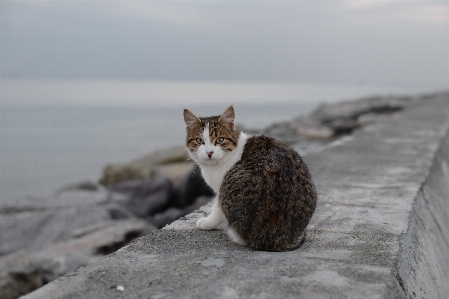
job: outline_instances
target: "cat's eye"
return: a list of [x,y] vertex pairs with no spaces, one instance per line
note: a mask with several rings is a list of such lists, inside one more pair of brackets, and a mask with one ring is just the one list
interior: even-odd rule
[[201,144],[205,144],[204,143],[203,139],[199,138],[198,139],[197,137],[196,142],[201,145]]
[[221,137],[216,140],[216,144],[220,144],[225,140],[223,139],[225,138]]

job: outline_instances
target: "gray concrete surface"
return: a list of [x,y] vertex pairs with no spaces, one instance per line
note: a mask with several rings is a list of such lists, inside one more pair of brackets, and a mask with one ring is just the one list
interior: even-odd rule
[[308,228],[305,244],[295,251],[278,253],[255,251],[231,242],[222,231],[200,231],[193,226],[195,219],[208,212],[208,206],[172,224],[165,229],[144,237],[93,264],[79,269],[22,298],[30,299],[43,298],[449,298],[448,278],[449,258],[449,134],[449,94],[434,96],[426,103],[389,116],[383,116],[380,121],[336,142],[318,152],[307,155],[305,159],[311,170],[319,195],[317,210]]

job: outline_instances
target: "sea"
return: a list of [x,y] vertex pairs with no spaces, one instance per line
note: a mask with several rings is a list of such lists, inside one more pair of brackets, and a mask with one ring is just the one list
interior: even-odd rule
[[125,163],[157,150],[184,145],[185,127],[182,114],[184,107],[199,116],[219,115],[232,103],[236,112],[236,123],[246,128],[264,128],[275,122],[287,121],[309,113],[322,103],[329,103],[341,100],[352,100],[363,96],[425,92],[435,91],[425,89],[353,86],[272,84],[263,83],[195,82],[122,82],[2,81],[0,109],[0,205],[13,204],[15,200],[28,196],[42,197],[47,196],[64,186],[86,180],[97,182],[105,165],[113,163]]

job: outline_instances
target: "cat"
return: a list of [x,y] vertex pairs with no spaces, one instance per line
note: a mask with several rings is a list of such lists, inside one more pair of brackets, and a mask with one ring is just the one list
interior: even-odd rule
[[224,226],[231,239],[238,244],[247,245],[257,250],[270,251],[286,251],[298,248],[305,238],[305,229],[311,218],[316,207],[317,193],[306,165],[296,151],[272,138],[264,136],[251,136],[236,130],[234,125],[235,115],[234,109],[231,105],[221,116],[198,117],[188,110],[184,108],[184,118],[187,133],[186,144],[189,155],[194,162],[200,166],[201,172],[206,182],[216,193],[211,214],[198,220],[195,225],[201,230],[209,230]]

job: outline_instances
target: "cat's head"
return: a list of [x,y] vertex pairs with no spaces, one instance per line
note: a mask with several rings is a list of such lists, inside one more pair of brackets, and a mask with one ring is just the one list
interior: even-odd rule
[[195,162],[208,165],[212,165],[221,161],[236,148],[239,136],[239,132],[235,130],[234,120],[235,116],[234,110],[231,105],[222,115],[209,117],[198,117],[188,110],[184,108],[184,120],[186,124],[186,129],[187,133],[186,144],[190,155]]

